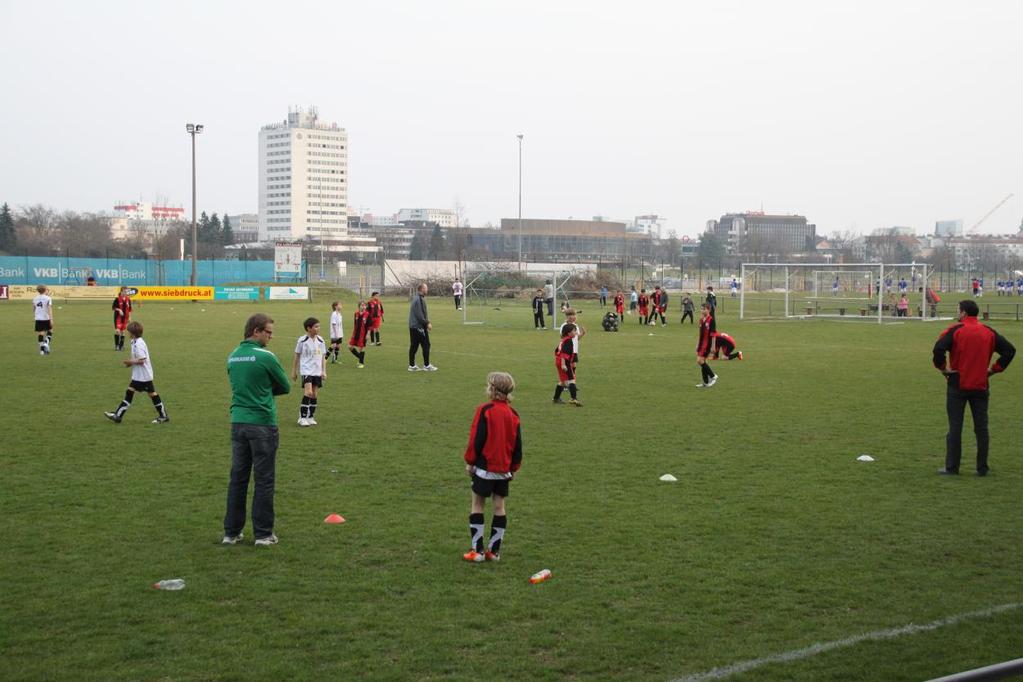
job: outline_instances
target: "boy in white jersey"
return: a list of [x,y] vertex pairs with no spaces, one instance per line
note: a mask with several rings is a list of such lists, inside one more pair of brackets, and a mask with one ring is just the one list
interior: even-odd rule
[[339,355],[341,346],[344,342],[343,322],[341,310],[343,305],[338,301],[334,301],[331,305],[332,311],[329,324],[330,328],[330,349],[327,354],[331,357],[331,364],[340,363]]
[[298,426],[311,426],[317,424],[314,416],[317,405],[318,391],[326,377],[326,344],[319,335],[320,323],[318,319],[310,317],[305,320],[303,324],[306,334],[299,338],[295,350],[295,357],[293,365],[292,379],[297,380],[301,370],[301,383],[303,387],[303,395]]
[[130,346],[131,358],[123,361],[124,366],[132,368],[131,382],[119,407],[113,412],[104,412],[105,416],[115,423],[120,423],[125,412],[130,408],[135,393],[139,391],[147,392],[157,412],[157,416],[151,423],[167,423],[169,419],[162,401],[153,384],[153,369],[147,346],[143,338],[143,325],[137,321],[128,323],[127,330],[130,337]]
[[50,341],[52,337],[53,326],[52,305],[52,298],[46,294],[47,287],[41,284],[36,287],[38,294],[33,300],[35,327],[40,355],[48,355],[50,351]]

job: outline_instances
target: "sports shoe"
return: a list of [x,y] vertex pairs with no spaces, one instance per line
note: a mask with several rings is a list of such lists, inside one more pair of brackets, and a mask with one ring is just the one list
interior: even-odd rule
[[104,412],[104,415],[110,420],[115,423],[121,423],[122,419],[121,417],[117,416],[117,414],[113,412]]
[[309,417],[306,421],[307,422],[307,426],[314,426],[318,424],[314,418],[313,417]]
[[42,349],[40,349],[39,353],[41,356],[45,356],[46,355],[46,351]]
[[479,563],[485,561],[485,555],[474,550],[471,550],[463,555],[463,559],[467,561]]
[[743,360],[743,353],[740,351],[738,351],[737,359],[741,361]]
[[564,400],[560,398],[554,398],[556,399],[552,399],[552,403],[557,404],[565,404]]
[[576,407],[581,407],[584,405],[579,400],[575,399],[570,399],[568,403]]
[[359,368],[360,369],[365,367],[365,365],[361,363],[359,363],[358,365],[357,363],[357,368]]
[[233,536],[229,535],[225,535],[222,540],[222,545],[235,545],[244,538],[243,532]]
[[937,470],[938,475],[959,475],[959,470],[951,470],[944,468]]
[[700,388],[706,388],[707,386],[707,384],[701,383],[696,385],[695,386],[695,387]]
[[487,550],[484,555],[486,561],[490,561],[499,562],[500,560],[500,554]]
[[169,417],[165,416],[158,416],[158,417],[154,419],[151,423],[156,424],[170,422]]
[[381,346],[382,344],[381,342],[377,342],[373,345],[377,346]]
[[707,384],[707,387],[711,387],[711,386],[715,385],[716,381],[717,381],[718,377],[717,375],[713,375]]
[[268,536],[263,538],[259,538],[254,541],[254,546],[269,546],[278,544],[279,541],[277,536],[274,533]]
[[420,371],[423,369],[416,365],[411,365],[407,368],[409,372],[415,372]]
[[297,422],[298,426],[302,427],[306,427],[310,425],[309,422],[308,418],[299,418]]
[[427,364],[423,369],[426,371],[437,371],[438,369],[439,368],[431,364]]

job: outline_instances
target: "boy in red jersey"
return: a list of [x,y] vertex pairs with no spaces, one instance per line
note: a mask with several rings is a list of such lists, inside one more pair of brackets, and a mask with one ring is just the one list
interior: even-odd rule
[[382,303],[379,299],[379,292],[374,291],[366,305],[367,306],[368,320],[369,325],[368,330],[370,342],[376,346],[380,346],[380,334],[379,330],[382,322],[384,311]]
[[[472,545],[470,551],[463,555],[464,560],[475,562],[500,561],[500,551],[507,524],[505,500],[509,493],[509,483],[520,468],[522,456],[522,445],[519,415],[509,404],[516,383],[511,375],[503,372],[491,372],[487,378],[487,393],[489,400],[477,408],[470,432],[468,444],[464,454],[465,469],[472,481],[472,496],[469,528]],[[490,537],[485,550],[483,538],[485,527],[484,511],[486,498],[493,495],[493,512]]]
[[649,315],[649,298],[646,293],[646,289],[641,289],[638,301],[640,324],[647,324]]
[[358,363],[357,368],[364,368],[366,338],[369,327],[369,314],[367,310],[367,305],[365,301],[360,301],[354,317],[354,322],[353,331],[348,343],[350,352],[358,359]]
[[696,352],[697,362],[701,369],[702,377],[702,383],[696,386],[702,388],[713,386],[718,379],[707,363],[707,358],[715,353],[716,322],[710,304],[704,302],[701,306],[701,320],[699,324],[699,338]]
[[620,321],[623,320],[624,310],[624,296],[621,290],[617,290],[615,296],[613,300],[615,311]]
[[127,294],[126,288],[122,287],[119,292],[112,305],[114,320],[114,350],[124,350],[124,339],[125,331],[130,320],[130,316],[132,309],[131,301]]
[[555,350],[555,363],[558,375],[558,381],[552,402],[556,404],[564,404],[561,395],[567,386],[571,398],[569,403],[577,407],[581,407],[582,403],[578,401],[576,386],[574,340],[578,334],[577,326],[572,323],[565,323],[561,329],[562,338]]
[[715,347],[712,356],[713,359],[719,359],[721,353],[725,354],[725,359],[730,360],[743,360],[743,353],[737,350],[735,339],[728,334],[723,332],[717,332],[715,338]]

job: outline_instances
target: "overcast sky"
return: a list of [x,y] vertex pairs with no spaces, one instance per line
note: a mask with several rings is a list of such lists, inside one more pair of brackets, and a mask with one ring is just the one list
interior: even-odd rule
[[238,213],[257,210],[257,136],[260,126],[285,119],[290,106],[318,106],[321,119],[346,127],[350,140],[350,207],[385,215],[404,207],[452,207],[459,201],[475,227],[517,215],[518,133],[523,133],[523,216],[539,218],[626,218],[651,212],[665,216],[668,227],[693,236],[724,212],[751,210],[805,215],[823,233],[900,225],[929,233],[935,220],[963,218],[967,228],[1011,192],[1017,194],[985,222],[982,232],[1014,233],[1023,218],[1023,1],[958,0],[681,2],[527,1],[197,2],[61,2],[0,0],[1,203],[108,212],[117,201],[166,199],[171,205],[190,206],[190,149],[185,122],[205,124],[198,146],[200,211]]

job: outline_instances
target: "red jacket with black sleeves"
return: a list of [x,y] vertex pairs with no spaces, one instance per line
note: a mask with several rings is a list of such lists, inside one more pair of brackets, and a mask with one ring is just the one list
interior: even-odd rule
[[478,407],[471,427],[468,444],[464,456],[465,462],[479,469],[494,473],[508,473],[518,471],[522,457],[522,448],[519,416],[507,402],[495,400],[483,404]]
[[933,349],[933,365],[940,370],[946,370],[946,353],[949,359],[948,368],[958,374],[958,389],[965,391],[988,391],[989,364],[993,354],[998,353],[999,357],[996,363],[990,367],[990,373],[997,373],[1006,370],[1016,353],[1013,345],[991,328],[980,323],[976,316],[966,316],[962,321],[947,328],[939,337]]

